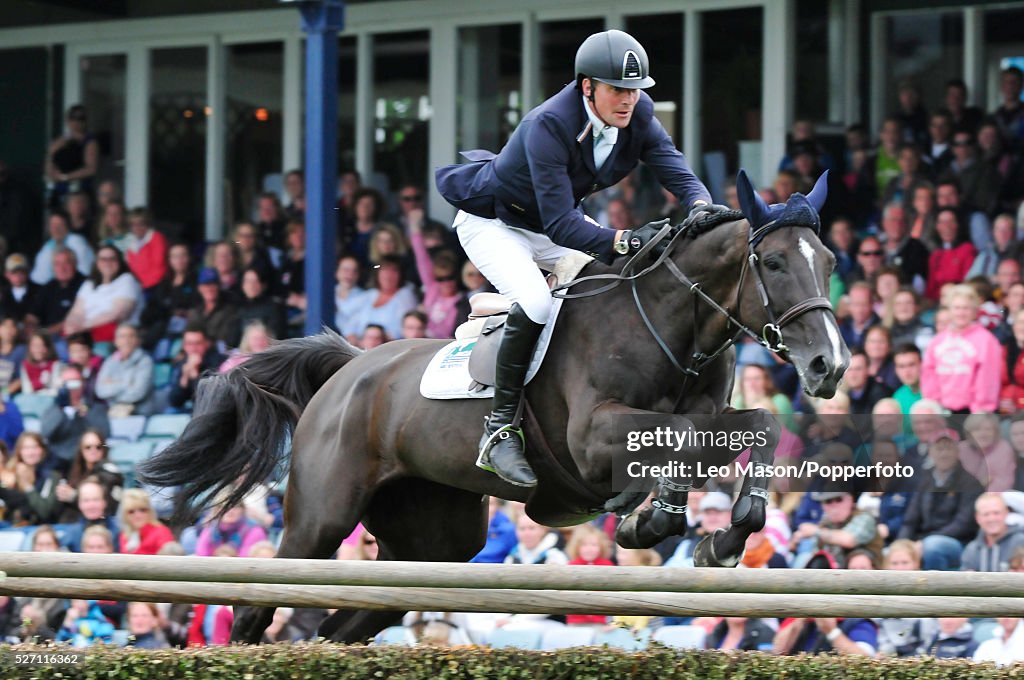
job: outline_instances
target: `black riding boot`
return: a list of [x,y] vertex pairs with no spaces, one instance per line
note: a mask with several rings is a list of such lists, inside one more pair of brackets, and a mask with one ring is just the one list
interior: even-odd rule
[[492,412],[485,423],[485,431],[480,443],[480,453],[476,464],[483,469],[493,472],[510,484],[527,487],[536,486],[536,478],[525,458],[525,443],[521,428],[512,426],[519,408],[525,380],[537,341],[544,326],[532,321],[517,303],[513,303],[504,326],[503,337],[498,351]]

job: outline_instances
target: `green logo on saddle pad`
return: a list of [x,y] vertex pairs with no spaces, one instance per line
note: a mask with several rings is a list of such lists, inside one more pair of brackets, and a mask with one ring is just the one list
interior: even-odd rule
[[451,369],[459,367],[468,361],[473,349],[478,339],[474,338],[459,342],[453,343],[442,358],[438,364],[438,369]]

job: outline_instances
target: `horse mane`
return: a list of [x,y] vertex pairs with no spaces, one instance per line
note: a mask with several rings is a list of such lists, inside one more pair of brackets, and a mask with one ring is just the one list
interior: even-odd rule
[[686,237],[692,240],[703,234],[711,231],[720,225],[746,219],[746,216],[740,211],[732,210],[730,211],[715,213],[707,213],[703,216],[686,227]]

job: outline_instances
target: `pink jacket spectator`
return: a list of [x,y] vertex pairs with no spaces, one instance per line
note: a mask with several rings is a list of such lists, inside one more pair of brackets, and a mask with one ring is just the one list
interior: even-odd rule
[[250,358],[250,355],[237,350],[234,350],[228,357],[218,368],[218,373],[225,373],[239,365],[240,365]]
[[936,400],[944,407],[952,411],[962,411],[967,409],[972,413],[994,413],[997,409],[1001,381],[1002,359],[1002,348],[995,336],[978,323],[973,323],[961,332],[949,329],[937,335],[929,344],[923,360],[921,383],[922,398]]
[[229,605],[219,607],[214,616],[213,638],[208,643],[212,645],[229,645],[231,641],[230,636],[234,620],[233,613],[233,607]]
[[960,442],[960,449],[959,458],[964,469],[976,479],[989,492],[1000,492],[1012,490],[1014,485],[1016,468],[1016,456],[1010,444],[1004,440],[1000,440],[987,450],[982,451],[966,442]]
[[410,237],[419,275],[423,283],[424,293],[423,308],[428,320],[426,332],[428,338],[453,338],[457,321],[457,305],[461,297],[460,293],[447,297],[442,296],[441,287],[434,277],[432,260],[423,242],[423,237],[421,233],[412,233]]

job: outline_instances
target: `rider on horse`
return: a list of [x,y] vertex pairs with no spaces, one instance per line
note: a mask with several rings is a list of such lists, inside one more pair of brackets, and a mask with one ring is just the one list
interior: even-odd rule
[[653,100],[640,90],[653,86],[646,50],[631,36],[616,29],[590,35],[581,45],[575,57],[575,81],[526,115],[498,156],[480,149],[462,154],[472,163],[442,167],[435,173],[439,192],[460,211],[452,224],[468,257],[500,292],[512,300],[498,354],[492,412],[486,422],[477,465],[518,486],[534,486],[537,480],[524,455],[524,437],[518,425],[518,413],[525,379],[536,343],[550,313],[551,301],[545,278],[536,267],[551,269],[561,257],[579,250],[608,263],[617,255],[634,254],[658,234],[665,222],[651,223],[634,230],[608,230],[584,215],[579,204],[586,195],[620,182],[642,159],[656,174],[661,184],[691,209],[691,218],[702,211],[719,212],[729,208],[712,204],[709,193],[654,115]]

